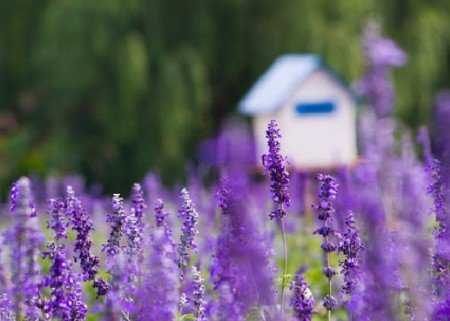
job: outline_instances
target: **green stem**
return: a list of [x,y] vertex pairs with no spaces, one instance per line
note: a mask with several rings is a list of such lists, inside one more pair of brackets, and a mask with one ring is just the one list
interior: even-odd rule
[[286,279],[288,267],[288,262],[287,243],[284,223],[285,222],[281,219],[278,220],[278,225],[279,225],[282,238],[283,254],[283,267],[282,272],[281,293],[281,317],[283,318],[284,314],[285,302],[285,297]]
[[[332,282],[331,277],[328,277],[328,297],[331,298],[332,294]],[[329,252],[326,252],[325,259],[325,265],[327,269],[330,268],[329,259],[330,261]],[[332,312],[330,308],[327,313],[328,317],[328,321],[331,321]],[[326,235],[325,240],[325,242],[328,242],[328,238]]]
[[[329,296],[331,299],[332,291],[332,286],[331,279],[330,277],[328,281],[329,285]],[[331,310],[328,310],[328,321],[331,321]],[[328,257],[328,254],[327,255]]]

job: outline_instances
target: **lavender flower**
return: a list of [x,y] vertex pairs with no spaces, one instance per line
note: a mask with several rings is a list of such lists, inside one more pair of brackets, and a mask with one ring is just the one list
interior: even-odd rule
[[400,289],[398,270],[400,268],[395,260],[397,253],[393,252],[397,249],[386,226],[386,214],[382,202],[379,182],[377,176],[377,167],[372,163],[364,163],[355,170],[355,188],[359,193],[356,205],[361,216],[367,240],[365,244],[364,257],[362,261],[362,274],[361,278],[362,288],[360,293],[354,293],[348,306],[350,313],[354,319],[373,320],[397,320],[394,310],[394,301],[393,297],[395,288]]
[[447,321],[449,320],[450,312],[450,297],[447,297],[436,305],[434,312],[433,310],[432,320],[435,321]]
[[345,294],[351,295],[357,286],[360,276],[360,257],[363,246],[357,230],[355,224],[353,213],[349,211],[345,220],[346,229],[342,236],[339,246],[339,251],[344,255],[344,259],[340,262],[341,268],[341,272],[344,276],[344,284],[342,288]]
[[123,232],[126,237],[127,241],[127,246],[125,252],[130,257],[134,257],[137,255],[141,255],[142,253],[143,228],[136,214],[135,209],[133,206],[125,217],[123,224]]
[[38,230],[38,223],[36,220],[36,210],[33,204],[33,200],[29,178],[22,177],[12,186],[12,190],[10,194],[10,207],[14,222],[14,227],[5,234],[5,243],[10,246],[11,260],[11,276],[14,281],[12,289],[13,297],[12,303],[14,312],[17,318],[25,317],[28,321],[38,318],[38,311],[35,305],[38,295],[39,271],[39,265],[37,262],[38,251],[43,242],[43,237]]
[[319,183],[318,204],[313,207],[318,214],[318,218],[322,225],[313,233],[319,234],[323,237],[323,241],[321,247],[325,254],[324,258],[325,262],[324,263],[323,274],[327,277],[329,284],[329,292],[324,299],[323,305],[329,312],[335,308],[336,304],[336,300],[331,294],[331,281],[336,272],[329,264],[329,253],[336,251],[338,246],[337,241],[339,238],[339,234],[333,229],[333,216],[335,215],[335,211],[333,204],[336,198],[338,184],[332,176],[328,175],[319,174],[317,178]]
[[206,304],[205,299],[205,287],[203,283],[204,281],[197,267],[195,265],[192,267],[193,287],[193,298],[192,298],[194,309],[194,314],[197,321],[206,321],[206,317],[205,308]]
[[289,187],[288,189],[289,179],[289,174],[286,168],[286,159],[280,154],[280,144],[279,139],[282,137],[276,121],[271,119],[266,132],[266,137],[268,140],[268,145],[269,149],[268,153],[263,155],[262,160],[263,165],[270,177],[271,182],[270,189],[271,187],[272,199],[275,206],[270,215],[271,219],[275,218],[280,219],[286,215],[286,209],[290,206]]
[[61,245],[56,245],[52,242],[48,246],[48,251],[44,253],[44,257],[51,259],[52,263],[50,267],[49,275],[44,280],[42,287],[46,287],[50,289],[49,299],[41,298],[38,305],[44,313],[52,318],[57,318],[63,321],[80,321],[85,320],[87,313],[87,307],[82,300],[82,296],[80,278],[72,272],[71,263],[66,258],[65,246]]
[[132,189],[132,206],[135,210],[135,216],[139,219],[137,220],[142,221],[143,219],[144,212],[147,206],[146,206],[145,202],[143,189],[139,183],[134,183]]
[[368,63],[368,70],[366,74],[359,84],[361,93],[368,98],[369,102],[374,109],[378,117],[389,116],[392,112],[394,101],[394,91],[391,82],[389,78],[392,67],[399,67],[405,64],[406,60],[406,56],[402,50],[390,39],[384,38],[379,35],[379,29],[377,25],[371,24],[366,30],[364,42],[364,50]]
[[293,290],[293,295],[291,299],[291,306],[294,312],[294,315],[297,321],[311,321],[314,307],[315,301],[310,290],[308,285],[303,276],[303,268],[300,268],[296,273],[293,281],[291,287],[292,292]]
[[120,194],[114,194],[112,200],[112,212],[107,214],[107,221],[110,225],[110,230],[109,237],[106,244],[103,247],[103,251],[107,253],[107,255],[113,257],[120,252],[120,243],[123,233],[123,228],[126,216],[124,208],[123,200],[120,196]]
[[438,296],[445,296],[450,284],[450,219],[446,204],[445,194],[444,196],[445,189],[441,174],[441,167],[440,162],[436,159],[429,159],[426,169],[428,173],[429,179],[428,193],[432,196],[433,202],[433,209],[438,226],[435,231],[436,247],[432,260],[433,273],[435,284],[435,291]]
[[157,228],[153,235],[151,245],[151,251],[148,263],[148,269],[144,277],[143,285],[140,289],[135,308],[136,321],[151,321],[174,320],[178,302],[177,287],[177,267],[172,258],[174,254],[174,249],[172,245],[168,240],[163,230]]
[[[135,233],[128,233],[128,235],[134,234],[134,241],[131,243],[134,243],[136,249],[140,249],[142,246],[142,242],[143,238],[142,235],[145,227],[144,216],[144,212],[147,207],[144,197],[144,193],[142,188],[140,184],[137,183],[133,184],[131,202],[132,200],[131,215],[126,216],[128,218],[135,221],[129,229],[135,229]],[[131,226],[128,223],[127,226]]]
[[182,204],[179,210],[179,215],[182,221],[181,233],[180,237],[180,241],[177,247],[178,259],[178,265],[180,269],[180,277],[183,278],[184,271],[189,264],[190,260],[190,252],[196,249],[195,237],[198,233],[197,227],[198,215],[195,209],[187,189],[183,188],[181,191],[181,196]]
[[63,212],[64,208],[64,202],[58,201],[52,198],[49,201],[49,207],[48,211],[50,216],[50,219],[48,223],[48,228],[51,228],[55,233],[55,240],[65,239],[67,236],[67,232],[68,222],[67,222]]
[[[242,318],[255,306],[262,308],[273,304],[275,297],[273,285],[273,271],[270,259],[270,248],[265,236],[260,233],[253,216],[249,214],[244,201],[247,195],[247,190],[239,176],[235,178],[223,179],[218,192],[219,205],[222,210],[222,228],[217,240],[216,249],[210,270],[215,289],[222,293],[222,287],[228,287],[232,292],[226,304],[229,311],[239,315],[237,319]],[[225,308],[219,303],[219,310],[223,311]]]
[[166,219],[168,215],[164,210],[164,203],[162,199],[157,199],[154,206],[155,220],[157,228],[158,227],[162,227],[166,225],[167,223]]
[[92,242],[89,236],[93,229],[93,224],[81,202],[76,196],[71,186],[68,186],[66,192],[65,209],[66,215],[70,221],[72,230],[74,230],[76,234],[76,238],[74,246],[74,250],[76,254],[74,258],[75,262],[79,261],[83,276],[83,280],[88,280],[93,281],[93,286],[97,291],[97,295],[101,296],[107,294],[108,286],[105,281],[100,278],[96,278],[99,265],[99,258],[91,253]]
[[0,295],[0,316],[1,320],[6,321],[15,321],[17,320],[13,311],[12,310],[12,305],[7,295],[8,294],[3,293],[1,294]]

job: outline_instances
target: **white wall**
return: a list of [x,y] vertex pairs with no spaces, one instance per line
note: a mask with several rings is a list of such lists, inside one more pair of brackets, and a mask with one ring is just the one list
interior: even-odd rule
[[[352,97],[328,73],[318,70],[310,75],[307,79],[302,82],[298,90],[294,92],[283,107],[277,109],[275,114],[258,115],[253,122],[259,154],[265,153],[267,151],[265,133],[268,122],[272,119],[276,119],[279,123],[283,137],[281,143],[283,153],[288,156],[289,163],[299,168],[315,168],[335,166],[343,164],[349,164],[356,160],[357,156],[356,137],[356,113]],[[306,116],[297,114],[295,110],[296,104],[300,102],[322,102],[324,101],[333,101],[336,105],[336,110],[329,114],[310,115]]]

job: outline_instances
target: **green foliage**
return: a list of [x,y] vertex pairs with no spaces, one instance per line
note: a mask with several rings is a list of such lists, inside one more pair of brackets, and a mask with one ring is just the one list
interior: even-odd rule
[[167,0],[52,1],[19,0],[0,3],[0,114],[0,186],[4,187],[13,177],[31,172],[60,174],[79,171],[90,179],[103,182],[109,191],[121,191],[133,181],[139,179],[151,168],[161,171],[167,182],[174,182],[182,176],[186,160],[194,156],[196,143],[202,138],[211,134],[225,116],[233,111],[238,100],[277,55],[287,52],[315,52],[324,56],[326,61],[350,81],[357,80],[363,71],[360,43],[361,31],[368,19],[375,18],[381,21],[387,34],[394,37],[410,55],[408,66],[394,74],[399,97],[397,115],[410,126],[417,126],[429,120],[432,99],[435,91],[449,84],[450,42],[450,6],[448,1],[329,0],[261,0],[241,1],[237,0],[193,1]]

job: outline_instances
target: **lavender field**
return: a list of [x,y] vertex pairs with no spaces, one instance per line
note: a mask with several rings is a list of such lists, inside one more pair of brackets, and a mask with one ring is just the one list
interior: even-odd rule
[[86,187],[81,176],[51,177],[44,180],[32,177],[20,177],[10,186],[9,196],[2,206],[0,218],[1,237],[0,258],[0,321],[18,320],[105,321],[303,321],[317,320],[382,321],[450,321],[450,95],[445,93],[438,98],[436,123],[432,129],[422,128],[417,134],[409,131],[392,116],[395,94],[390,78],[391,68],[404,66],[407,55],[391,40],[369,31],[363,43],[367,65],[366,73],[356,87],[367,103],[359,112],[360,157],[354,165],[313,171],[297,171],[282,152],[284,133],[275,119],[269,122],[265,134],[267,141],[265,153],[256,157],[247,128],[244,123],[231,122],[214,138],[205,143],[202,150],[202,165],[188,168],[186,184],[170,188],[163,185],[157,173],[152,172],[131,186],[129,195],[104,195]]

